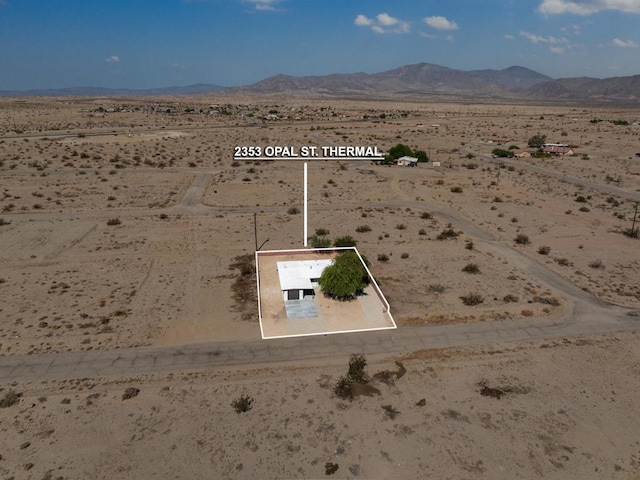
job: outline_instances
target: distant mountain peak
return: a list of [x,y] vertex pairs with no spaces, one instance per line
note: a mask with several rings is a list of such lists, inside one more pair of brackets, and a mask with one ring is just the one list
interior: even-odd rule
[[491,69],[465,71],[430,63],[424,62],[406,65],[378,73],[334,73],[326,75],[294,76],[281,73],[247,86],[228,88],[202,83],[188,86],[151,89],[116,89],[89,87],[33,90],[17,92],[0,91],[1,96],[32,95],[141,95],[204,94],[218,92],[229,94],[280,94],[321,95],[364,98],[397,97],[406,98],[420,98],[426,95],[437,95],[443,98],[507,99],[536,101],[540,100],[634,102],[640,102],[640,75],[602,79],[583,78],[554,79],[526,67],[515,65],[499,70]]

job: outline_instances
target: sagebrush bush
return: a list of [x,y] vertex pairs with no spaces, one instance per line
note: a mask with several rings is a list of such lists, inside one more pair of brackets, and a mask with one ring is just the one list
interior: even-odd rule
[[476,274],[480,273],[480,270],[477,264],[471,263],[469,263],[463,267],[462,271],[467,273]]
[[233,401],[231,405],[238,414],[247,412],[251,410],[253,406],[253,399],[247,395],[243,394],[238,398]]
[[461,296],[460,297],[464,305],[471,306],[479,305],[479,304],[483,303],[484,299],[480,294],[474,293],[469,293],[469,294]]

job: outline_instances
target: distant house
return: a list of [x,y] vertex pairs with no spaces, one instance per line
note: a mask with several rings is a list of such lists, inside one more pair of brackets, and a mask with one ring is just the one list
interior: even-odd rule
[[529,158],[532,156],[530,152],[523,150],[513,149],[515,150],[511,150],[515,158]]
[[411,166],[413,167],[417,165],[418,161],[418,159],[414,157],[408,156],[403,156],[395,161],[396,165],[403,166]]
[[544,145],[542,149],[545,154],[557,156],[571,155],[575,155],[575,151],[567,145]]

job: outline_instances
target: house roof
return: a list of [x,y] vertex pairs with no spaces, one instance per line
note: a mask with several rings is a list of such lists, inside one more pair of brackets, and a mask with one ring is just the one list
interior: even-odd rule
[[281,290],[312,289],[311,278],[319,278],[326,267],[332,263],[334,259],[320,259],[316,260],[288,261],[276,262]]

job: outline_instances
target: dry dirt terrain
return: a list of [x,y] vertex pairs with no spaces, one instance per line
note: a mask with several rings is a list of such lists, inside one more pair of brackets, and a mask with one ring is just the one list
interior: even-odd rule
[[[267,249],[302,248],[303,163],[299,161],[233,161],[234,146],[375,146],[383,152],[399,143],[427,152],[432,161],[413,168],[344,160],[309,162],[309,235],[324,229],[328,237],[353,236],[388,300],[399,327],[570,319],[576,310],[574,285],[590,305],[618,305],[635,315],[640,306],[640,240],[629,237],[640,192],[640,111],[619,106],[461,104],[192,96],[178,97],[0,99],[0,359],[54,353],[253,341],[260,339],[252,265],[256,243]],[[1,409],[0,473],[6,478],[452,478],[640,478],[638,375],[640,356],[635,332],[562,339],[541,343],[472,348],[370,357],[367,373],[405,372],[371,380],[364,395],[349,401],[336,398],[332,387],[346,368],[348,356],[320,362],[122,377],[8,381],[0,385],[0,400],[21,393],[14,404]],[[574,154],[547,158],[491,158],[494,148],[526,150],[529,137],[544,134],[549,142],[572,144]],[[254,398],[253,409],[237,415],[230,402],[244,393]],[[138,396],[122,400],[126,387],[140,388]],[[501,398],[481,395],[496,388]]]

